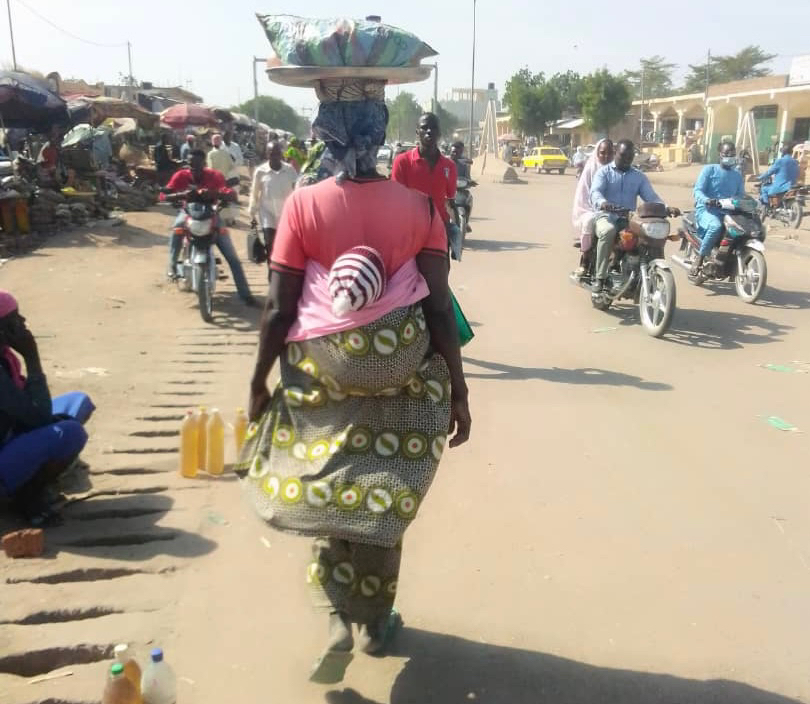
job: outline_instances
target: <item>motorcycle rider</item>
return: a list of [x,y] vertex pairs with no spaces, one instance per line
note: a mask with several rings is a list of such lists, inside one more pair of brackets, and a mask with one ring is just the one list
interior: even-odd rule
[[723,230],[722,212],[719,208],[719,200],[724,198],[743,197],[745,193],[742,173],[737,168],[736,146],[730,141],[723,141],[718,146],[719,164],[709,164],[703,167],[694,187],[695,212],[696,224],[703,234],[699,251],[691,267],[690,275],[697,276],[702,266],[705,257],[709,255],[722,236]]
[[[189,168],[177,171],[172,177],[161,195],[161,200],[168,200],[183,200],[193,193],[224,196],[232,201],[236,201],[236,193],[226,186],[224,176],[218,171],[206,167],[206,153],[199,149],[191,151]],[[229,234],[225,231],[220,231],[215,240],[216,245],[229,265],[239,297],[246,305],[254,307],[258,305],[251,292],[240,261]],[[183,236],[177,233],[177,229],[183,227],[186,215],[182,210],[176,218],[169,241],[169,261],[168,276],[171,280],[176,277],[176,263],[181,249]]]
[[[450,157],[456,165],[458,178],[467,180],[470,186],[474,186],[478,184],[471,178],[471,161],[464,157],[465,144],[461,141],[456,141],[451,145],[450,152]],[[468,216],[467,233],[472,231],[469,221],[471,216],[473,201],[472,195],[470,193],[467,203]]]
[[[595,174],[591,188],[591,202],[597,213],[595,219],[595,232],[597,239],[595,277],[591,290],[595,293],[602,293],[608,280],[608,269],[611,255],[617,235],[617,222],[621,216],[610,210],[618,208],[634,211],[639,197],[645,202],[664,203],[652,187],[646,175],[632,165],[635,154],[635,146],[631,140],[625,139],[617,143],[614,161],[600,168]],[[676,208],[667,209],[671,215],[679,214]]]
[[770,196],[777,196],[787,192],[795,185],[799,177],[799,162],[791,156],[793,149],[791,144],[783,144],[781,151],[781,157],[775,160],[771,166],[759,179],[760,183],[764,183],[767,179],[773,178],[770,185],[762,185],[760,193],[760,200],[764,205],[768,204]]

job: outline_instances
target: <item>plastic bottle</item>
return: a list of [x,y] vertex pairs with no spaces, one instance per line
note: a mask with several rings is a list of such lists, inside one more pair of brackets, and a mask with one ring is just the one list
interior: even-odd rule
[[181,426],[180,437],[180,469],[181,475],[187,478],[194,478],[197,474],[199,468],[198,445],[198,420],[193,411],[189,410]]
[[128,679],[135,689],[136,693],[135,703],[139,704],[142,702],[140,689],[141,685],[141,669],[137,662],[131,655],[127,644],[120,644],[115,646],[114,651],[117,662],[124,666],[124,676]]
[[224,460],[225,428],[223,419],[217,409],[213,409],[207,425],[207,453],[206,468],[209,474],[214,475],[221,475],[224,470]]
[[118,662],[113,664],[110,670],[110,675],[105,686],[102,698],[102,704],[137,704],[139,700],[137,692],[130,680],[124,675],[124,665]]
[[205,471],[207,468],[206,464],[207,458],[207,431],[208,415],[206,407],[200,405],[197,417],[198,457],[198,469]]
[[237,458],[239,456],[244,445],[249,420],[243,408],[238,408],[236,412],[236,416],[233,427]]
[[141,689],[144,704],[176,704],[176,679],[173,670],[163,659],[163,652],[159,647],[151,651],[151,660],[147,665],[142,676]]

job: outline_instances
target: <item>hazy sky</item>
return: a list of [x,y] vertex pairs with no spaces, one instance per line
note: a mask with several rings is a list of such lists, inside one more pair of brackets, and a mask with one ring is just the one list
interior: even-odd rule
[[[192,0],[188,2],[145,0],[11,0],[18,63],[46,73],[56,69],[63,76],[113,82],[128,71],[126,47],[108,48],[90,45],[56,30],[27,9],[31,7],[53,23],[86,40],[107,44],[132,42],[133,75],[156,84],[187,85],[211,104],[230,105],[253,96],[251,57],[267,55],[270,47],[255,16],[255,11],[323,16],[345,15],[359,17],[377,13],[387,22],[414,32],[438,51],[440,98],[453,87],[470,86],[473,0],[363,0],[258,3],[254,0]],[[611,4],[612,12],[605,12],[606,3],[590,0],[532,3],[522,0],[477,0],[476,86],[483,87],[492,80],[501,91],[506,80],[523,65],[548,74],[569,69],[584,73],[603,66],[616,71],[636,66],[640,57],[660,54],[681,67],[679,78],[687,69],[687,64],[704,62],[707,48],[716,54],[732,53],[750,43],[780,55],[770,65],[775,72],[787,72],[792,55],[810,54],[810,0],[783,0],[773,7],[759,0],[683,0],[668,11],[657,3],[632,1]],[[260,72],[259,91],[285,98],[296,110],[316,105],[312,90],[276,87]],[[4,0],[0,18],[0,65],[12,63]],[[426,99],[432,93],[432,80],[405,88]]]

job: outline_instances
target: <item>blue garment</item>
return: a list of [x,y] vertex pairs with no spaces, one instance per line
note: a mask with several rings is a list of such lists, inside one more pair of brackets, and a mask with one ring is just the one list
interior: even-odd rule
[[84,425],[87,422],[96,408],[89,396],[82,392],[69,392],[52,399],[52,412],[54,416],[68,416]]
[[707,200],[740,197],[745,195],[743,176],[737,169],[731,168],[727,169],[718,164],[710,164],[703,167],[696,182],[693,193],[696,209],[695,214],[697,223],[702,239],[699,254],[704,257],[708,256],[721,238],[724,229],[721,209],[707,206]]
[[348,102],[321,102],[317,116],[312,125],[312,132],[315,139],[323,141],[326,145],[322,156],[317,180],[342,174],[354,177],[358,171],[371,171],[376,167],[378,150],[385,140],[385,135],[389,114],[385,102],[380,100],[357,100]]
[[663,203],[662,199],[656,194],[645,174],[632,166],[626,173],[618,170],[613,162],[600,168],[594,176],[590,192],[591,202],[595,210],[598,210],[603,203],[607,202],[632,211],[636,209],[638,196],[645,202],[652,202]]
[[789,155],[785,155],[774,161],[771,166],[760,178],[761,182],[773,176],[772,182],[767,189],[770,195],[777,195],[786,192],[797,182],[799,175],[799,163]]
[[46,462],[55,461],[69,461],[77,457],[87,442],[87,434],[80,422],[73,420],[63,420],[17,435],[0,448],[0,488],[10,495],[18,490],[38,473]]

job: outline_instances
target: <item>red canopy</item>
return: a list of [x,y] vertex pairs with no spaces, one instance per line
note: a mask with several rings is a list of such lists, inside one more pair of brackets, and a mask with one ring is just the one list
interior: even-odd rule
[[189,126],[217,126],[219,121],[214,113],[211,109],[201,105],[195,104],[187,103],[172,106],[161,113],[160,118],[162,122],[175,129],[182,129]]

